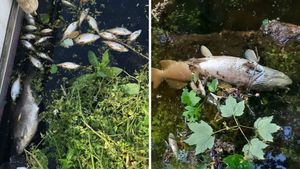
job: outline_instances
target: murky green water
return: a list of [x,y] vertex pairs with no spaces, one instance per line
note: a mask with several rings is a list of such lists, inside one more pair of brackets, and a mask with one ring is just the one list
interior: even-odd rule
[[[154,21],[155,26],[153,30],[153,43],[152,67],[159,67],[158,62],[163,59],[184,60],[195,57],[203,57],[200,52],[200,46],[205,45],[210,49],[213,54],[218,55],[225,54],[242,57],[245,49],[256,47],[261,58],[260,64],[282,71],[292,78],[293,82],[288,92],[280,90],[269,92],[260,92],[258,97],[250,97],[249,104],[254,113],[247,112],[247,116],[242,121],[254,122],[259,117],[273,115],[274,121],[284,129],[275,134],[275,140],[267,150],[265,156],[266,160],[262,161],[255,161],[257,168],[298,168],[300,159],[300,106],[300,77],[298,73],[300,70],[300,43],[294,41],[288,42],[284,48],[277,46],[270,38],[263,36],[258,31],[263,19],[269,18],[270,19],[280,18],[281,21],[300,25],[299,11],[300,5],[300,1],[246,0],[247,1],[233,0],[212,1],[204,0],[200,1],[192,0],[187,1],[175,0],[167,6],[165,12],[162,13],[160,22]],[[169,132],[177,134],[187,131],[182,113],[184,110],[180,102],[181,90],[174,90],[164,83],[156,90],[152,90],[152,138],[153,143],[152,158],[154,161],[154,168],[181,168],[194,167],[190,164],[175,164],[175,160],[171,158],[171,163],[164,163],[164,154],[166,147],[164,140],[167,140]],[[208,114],[216,112],[216,108],[205,104],[203,114]],[[179,149],[193,149],[195,148],[181,143],[182,140],[177,140],[179,145]],[[239,140],[238,135],[231,140]],[[201,118],[208,118],[205,115]],[[237,152],[241,152],[239,148]],[[156,1],[153,6],[158,2]]]

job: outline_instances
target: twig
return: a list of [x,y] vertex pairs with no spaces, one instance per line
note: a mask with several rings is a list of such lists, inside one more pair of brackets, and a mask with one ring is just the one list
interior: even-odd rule
[[248,139],[241,128],[235,116],[233,115],[234,120],[237,125],[237,126],[246,140],[249,144],[250,143]]
[[123,45],[131,50],[141,56],[148,60],[149,60],[148,56],[147,56],[142,53],[138,51],[132,47],[121,41],[117,40],[114,41]]

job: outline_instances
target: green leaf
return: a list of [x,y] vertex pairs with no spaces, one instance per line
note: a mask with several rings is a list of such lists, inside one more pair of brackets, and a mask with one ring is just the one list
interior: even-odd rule
[[223,160],[227,166],[226,169],[252,169],[253,167],[252,163],[249,161],[244,159],[242,155],[238,154],[232,154],[234,155],[230,155],[224,158],[224,160]]
[[193,134],[190,135],[188,139],[185,140],[186,143],[190,145],[196,145],[196,155],[203,152],[207,149],[211,149],[213,147],[215,138],[213,135],[213,129],[205,122],[201,120],[201,122],[199,123],[188,123],[189,128],[193,131]]
[[57,73],[58,69],[57,65],[53,64],[52,64],[50,68],[50,73],[53,74]]
[[271,122],[273,118],[273,116],[271,116],[267,117],[259,118],[255,121],[254,126],[257,129],[258,133],[264,141],[268,141],[272,142],[273,141],[273,137],[272,134],[278,131],[280,128],[281,127],[276,124]]
[[196,96],[196,92],[192,90],[189,93],[187,89],[183,89],[183,92],[181,96],[181,102],[186,105],[191,106],[195,106],[201,99],[200,97]]
[[188,122],[195,122],[200,118],[200,114],[201,110],[199,106],[193,107],[195,106],[186,106],[185,108],[185,112],[183,112],[183,116],[187,119]]
[[234,98],[230,95],[225,101],[225,105],[222,105],[220,106],[221,114],[223,117],[230,117],[234,115],[235,116],[239,116],[243,115],[245,106],[244,103],[244,101],[242,101],[238,103],[237,103],[235,98]]
[[67,48],[68,48],[74,45],[74,43],[72,39],[65,39],[61,44],[62,47]]
[[213,82],[208,82],[207,85],[209,91],[212,92],[216,92],[218,87],[218,79],[214,79],[214,80],[211,81]]
[[129,83],[121,86],[124,92],[125,93],[129,95],[135,95],[139,94],[140,89],[140,85],[135,83]]
[[244,154],[246,157],[251,159],[256,158],[260,160],[263,160],[264,158],[264,154],[263,149],[267,147],[268,145],[261,141],[257,138],[255,138],[251,140],[250,143],[249,143],[245,145],[244,146],[242,150],[244,153]]
[[111,76],[117,76],[124,70],[118,67],[112,67],[110,68],[111,70]]
[[40,13],[40,18],[42,23],[45,24],[49,23],[50,19],[50,18],[49,14],[43,13],[41,15]]
[[103,54],[102,57],[102,62],[101,63],[105,66],[107,66],[109,64],[110,60],[109,59],[109,54],[107,49]]
[[88,53],[88,59],[90,64],[94,67],[98,67],[99,63],[99,62],[95,53],[94,52],[89,50]]

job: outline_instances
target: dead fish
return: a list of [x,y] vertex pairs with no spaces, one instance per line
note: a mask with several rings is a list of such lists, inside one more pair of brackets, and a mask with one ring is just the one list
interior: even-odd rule
[[98,27],[97,22],[94,18],[89,15],[88,14],[87,19],[88,23],[93,30],[95,30],[99,35],[100,32]]
[[30,32],[37,30],[37,27],[32,25],[27,25],[23,28],[27,31]]
[[35,57],[29,56],[29,58],[32,64],[37,68],[41,70],[44,70],[42,63],[37,59]]
[[106,30],[107,31],[116,35],[130,35],[132,32],[125,28],[121,27],[117,27],[115,28],[114,28]]
[[128,52],[128,49],[122,45],[116,42],[108,41],[103,41],[103,43],[104,43],[110,48],[116,51],[121,52]]
[[76,31],[72,32],[69,34],[67,39],[74,39],[80,35],[80,32],[79,31]]
[[94,42],[100,38],[100,36],[98,35],[93,34],[89,33],[85,33],[78,36],[78,37],[74,39],[75,43],[79,44],[81,45],[90,43]]
[[131,34],[130,35],[128,38],[128,41],[131,42],[136,40],[140,35],[142,31],[143,30],[138,30],[136,31],[135,31]]
[[14,143],[16,147],[16,151],[19,156],[28,145],[31,141],[37,130],[38,124],[38,114],[39,108],[32,94],[32,91],[30,85],[30,78],[27,78],[24,83],[24,87],[20,100],[17,104],[16,110],[14,114],[14,118],[13,135]]
[[158,87],[165,79],[167,83],[168,83],[170,87],[177,89],[180,89],[188,84],[186,83],[191,80],[192,76],[192,72],[190,69],[188,64],[184,62],[180,61],[168,60],[162,60],[161,59],[160,64],[163,70],[161,70],[154,68],[151,69],[152,75],[151,73],[151,77],[153,84],[154,85],[152,85],[154,89]]
[[36,14],[36,9],[37,11],[38,5],[39,5],[38,0],[17,0],[18,3],[21,8],[25,13],[29,14],[34,13],[32,14]]
[[[229,56],[213,56],[209,50],[204,46],[202,46],[203,50],[201,50],[205,58],[191,59],[187,62],[191,65],[190,66],[202,75],[206,76],[210,76],[215,78],[220,79],[231,84],[238,86],[250,87],[250,89],[261,90],[271,90],[275,88],[283,88],[292,83],[292,80],[288,76],[281,72],[258,64],[258,63],[254,61],[259,59],[253,59],[251,60],[237,57]],[[250,52],[247,50],[245,55],[249,58],[257,58],[254,52]],[[251,54],[254,56],[249,56]]]
[[168,143],[171,148],[172,151],[175,156],[176,157],[177,157],[178,149],[178,147],[176,139],[173,133],[169,133],[168,139]]
[[20,39],[27,40],[32,40],[37,38],[36,35],[32,34],[24,34],[26,35],[22,35],[20,38]]
[[31,25],[35,25],[36,24],[35,21],[34,17],[30,14],[25,14],[25,18],[28,24]]
[[63,37],[61,41],[65,40],[65,39],[69,38],[70,34],[75,31],[76,31],[76,30],[78,26],[78,21],[74,21],[76,22],[71,23],[66,29],[64,33]]
[[62,0],[62,4],[68,7],[75,8],[77,8],[75,5],[68,1],[64,0]]
[[117,38],[117,36],[109,32],[100,32],[99,34],[101,38],[108,40],[116,40]]
[[80,15],[79,20],[78,26],[80,27],[82,23],[87,17],[88,16],[89,8],[87,8],[83,10]]
[[36,55],[41,58],[48,60],[52,62],[54,62],[53,59],[51,59],[49,55],[46,54],[41,52],[37,52]]
[[14,102],[15,102],[17,97],[19,96],[21,89],[21,82],[20,75],[18,75],[18,78],[14,81],[12,86],[11,89],[11,97],[13,101]]
[[26,48],[35,52],[36,50],[31,43],[26,40],[21,40],[21,44]]
[[56,65],[65,69],[71,69],[69,70],[73,69],[77,69],[81,66],[75,63],[69,62],[65,62],[63,63],[58,64]]
[[53,31],[53,30],[49,28],[46,28],[40,31],[40,33],[44,35],[47,35],[52,33]]
[[51,36],[44,36],[46,37],[42,37],[35,42],[35,43],[33,44],[38,45],[42,43],[51,38],[54,38]]

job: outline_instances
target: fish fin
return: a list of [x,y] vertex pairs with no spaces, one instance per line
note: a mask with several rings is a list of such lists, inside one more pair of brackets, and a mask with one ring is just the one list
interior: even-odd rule
[[206,57],[212,57],[213,56],[211,52],[210,51],[206,46],[202,45],[201,47],[201,51],[202,55],[204,55]]
[[151,77],[153,84],[154,85],[152,85],[155,90],[159,85],[160,85],[164,78],[163,74],[163,70],[155,69],[157,68],[152,68],[151,71]]
[[259,60],[256,55],[254,51],[251,49],[247,49],[244,54],[244,57],[249,60],[254,62],[258,62]]
[[166,79],[166,81],[170,87],[176,89],[180,89],[184,88],[187,84],[186,82],[176,81],[177,80]]
[[171,60],[162,60],[159,62],[162,68],[165,69],[167,68],[171,65],[177,63],[177,61]]

